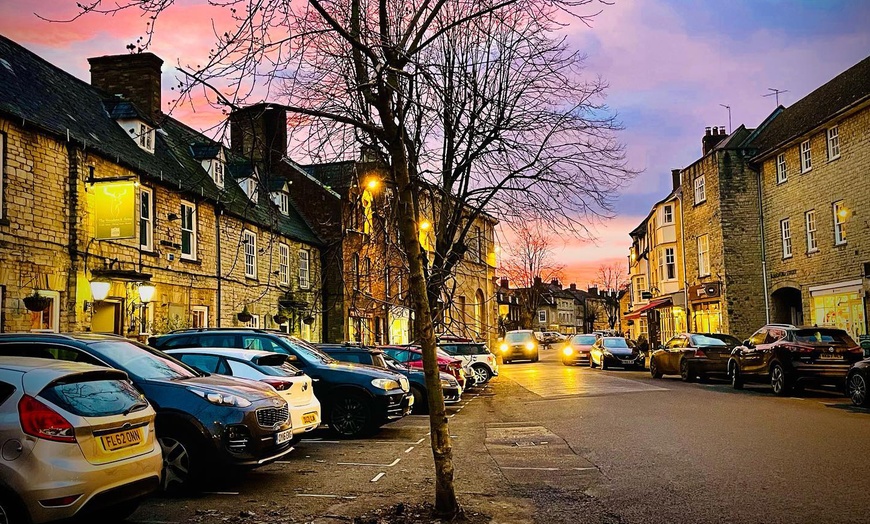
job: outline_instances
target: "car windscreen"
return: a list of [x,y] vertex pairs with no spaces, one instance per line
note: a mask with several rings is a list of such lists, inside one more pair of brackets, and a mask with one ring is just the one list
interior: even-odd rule
[[103,359],[110,362],[113,366],[125,371],[133,378],[148,380],[160,379],[173,380],[179,380],[202,376],[202,373],[174,358],[164,353],[133,342],[118,340],[92,343],[89,347]]
[[844,331],[836,329],[815,328],[811,329],[801,329],[794,331],[794,338],[796,342],[812,344],[851,346],[857,345],[851,337]]
[[307,342],[301,339],[287,335],[277,335],[298,353],[299,357],[307,362],[317,364],[329,364],[335,362],[335,359]]
[[726,342],[717,338],[712,337],[703,335],[691,335],[692,345],[696,347],[723,347],[728,346]]
[[124,380],[91,378],[79,376],[72,376],[52,382],[40,392],[39,396],[76,415],[86,417],[97,417],[124,414],[146,408],[148,405],[140,393],[130,384]]
[[508,332],[505,336],[504,341],[508,343],[517,343],[526,341],[532,338],[531,333],[527,332]]
[[606,348],[629,348],[628,344],[624,338],[605,338],[603,341],[603,346]]
[[593,335],[578,335],[573,337],[571,343],[575,345],[593,345],[597,338]]
[[705,336],[712,338],[715,338],[724,342],[727,346],[732,347],[740,346],[742,343],[740,340],[733,336],[725,334],[706,334]]

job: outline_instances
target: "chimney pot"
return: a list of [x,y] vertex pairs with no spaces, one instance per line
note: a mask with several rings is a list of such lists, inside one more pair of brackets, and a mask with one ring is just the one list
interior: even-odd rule
[[707,126],[706,128],[705,126],[705,136],[711,136],[712,132],[712,131],[711,127]]

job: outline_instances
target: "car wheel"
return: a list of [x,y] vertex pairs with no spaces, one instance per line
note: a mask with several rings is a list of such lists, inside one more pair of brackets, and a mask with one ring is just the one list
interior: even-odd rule
[[330,411],[329,424],[333,431],[339,435],[346,438],[352,438],[360,436],[371,430],[372,423],[371,418],[370,409],[367,401],[357,394],[345,394],[335,399]]
[[847,392],[853,404],[860,407],[868,407],[870,404],[870,398],[868,398],[867,381],[864,376],[857,372],[853,372],[847,380]]
[[738,390],[743,389],[743,385],[744,383],[738,366],[735,362],[730,368],[729,373],[731,380],[732,388]]
[[781,365],[776,362],[771,369],[770,374],[770,380],[773,393],[778,396],[785,396],[789,394],[791,390],[791,385],[785,372]]
[[475,380],[475,385],[483,385],[489,382],[492,376],[492,374],[488,367],[484,365],[477,365],[472,367],[472,370],[474,374]]
[[691,372],[689,362],[684,358],[680,360],[680,375],[682,380],[686,382],[691,382],[694,377]]
[[533,362],[534,363],[539,361],[539,354],[536,352],[534,356],[533,358],[532,356],[531,362]]
[[163,466],[161,478],[161,491],[168,493],[178,493],[191,491],[198,483],[201,475],[198,449],[195,440],[188,431],[177,428],[171,428],[158,435],[158,441],[161,447],[163,456]]
[[658,379],[662,378],[663,374],[663,373],[658,370],[658,366],[656,363],[655,359],[650,360],[650,365],[649,370],[652,378],[657,379]]
[[418,388],[413,385],[410,389],[414,399],[413,414],[426,414],[428,411],[428,404],[425,398],[424,393]]
[[17,499],[12,495],[8,493],[4,493],[0,492],[0,524],[16,524],[20,522],[29,522],[22,507]]
[[589,368],[595,368],[596,366],[594,361],[594,357],[590,354],[589,361]]
[[601,370],[605,370],[607,369],[606,358],[602,357],[600,364],[600,368]]

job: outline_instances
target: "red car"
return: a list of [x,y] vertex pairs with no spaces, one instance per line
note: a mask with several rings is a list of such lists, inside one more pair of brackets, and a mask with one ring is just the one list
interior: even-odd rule
[[[405,363],[410,367],[423,370],[422,352],[420,348],[415,346],[383,346],[379,348],[386,354],[392,357],[400,362]],[[439,349],[437,350],[438,366],[441,371],[448,373],[455,377],[459,383],[464,392],[466,389],[466,376],[462,366],[462,361],[451,356]]]

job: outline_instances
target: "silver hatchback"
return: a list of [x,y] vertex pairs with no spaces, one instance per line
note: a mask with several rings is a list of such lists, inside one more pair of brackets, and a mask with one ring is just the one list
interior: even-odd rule
[[122,371],[81,363],[26,357],[0,357],[0,524],[23,522],[39,523],[88,514],[99,520],[120,520],[132,513],[142,498],[159,487],[162,464],[161,450],[155,439],[155,412],[146,400],[127,380],[127,375]]

